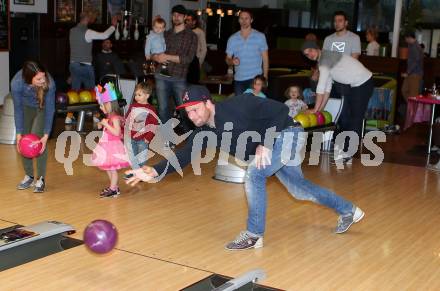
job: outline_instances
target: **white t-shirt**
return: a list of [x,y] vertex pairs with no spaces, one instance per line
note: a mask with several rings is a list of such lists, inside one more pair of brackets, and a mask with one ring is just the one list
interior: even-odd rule
[[285,100],[285,105],[289,107],[289,116],[293,118],[298,114],[308,108],[305,102],[299,99],[294,100],[290,99],[289,98],[286,102]]
[[380,46],[376,41],[373,41],[368,44],[366,49],[368,57],[369,56],[379,56],[379,52]]
[[336,52],[322,51],[318,64],[320,74],[318,83],[316,93],[320,94],[329,93],[331,90],[333,80],[339,83],[349,85],[352,87],[358,87],[367,81],[372,77],[372,73],[359,61],[351,56],[337,53]]

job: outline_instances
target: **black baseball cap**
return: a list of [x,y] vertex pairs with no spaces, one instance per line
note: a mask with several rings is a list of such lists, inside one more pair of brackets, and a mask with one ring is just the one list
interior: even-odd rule
[[303,51],[309,48],[315,49],[319,49],[319,47],[317,43],[315,42],[317,41],[307,40],[303,43],[303,44],[300,51],[305,52]]
[[187,11],[185,7],[182,5],[176,5],[172,7],[171,13],[175,13],[175,12],[180,14],[187,15]]
[[190,85],[184,92],[182,96],[182,104],[176,107],[176,109],[181,109],[190,106],[209,100],[211,100],[211,96],[209,91],[206,86],[198,85]]

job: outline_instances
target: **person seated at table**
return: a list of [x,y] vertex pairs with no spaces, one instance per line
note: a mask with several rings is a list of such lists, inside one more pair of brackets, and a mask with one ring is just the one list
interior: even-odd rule
[[102,50],[95,57],[93,62],[98,82],[104,76],[108,74],[114,74],[119,75],[125,73],[125,69],[123,64],[121,60],[117,54],[112,51],[112,43],[110,39],[107,39],[102,42]]

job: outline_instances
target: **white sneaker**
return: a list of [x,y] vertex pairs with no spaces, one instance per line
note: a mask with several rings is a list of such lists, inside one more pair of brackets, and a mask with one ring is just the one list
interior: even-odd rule
[[24,190],[34,185],[34,178],[27,175],[25,175],[25,176],[21,182],[17,185],[17,189],[20,190]]
[[436,163],[438,164],[430,164],[426,166],[427,169],[431,171],[438,172],[440,172],[440,163]]
[[45,182],[43,177],[42,176],[36,181],[34,189],[33,193],[34,192],[35,193],[43,193],[45,189]]

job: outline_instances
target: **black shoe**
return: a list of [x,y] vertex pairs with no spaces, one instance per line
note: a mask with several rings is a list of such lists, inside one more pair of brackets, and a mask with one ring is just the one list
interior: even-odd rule
[[115,190],[113,190],[109,188],[108,187],[107,191],[104,192],[100,194],[100,198],[115,198],[120,195],[120,189],[118,188]]

